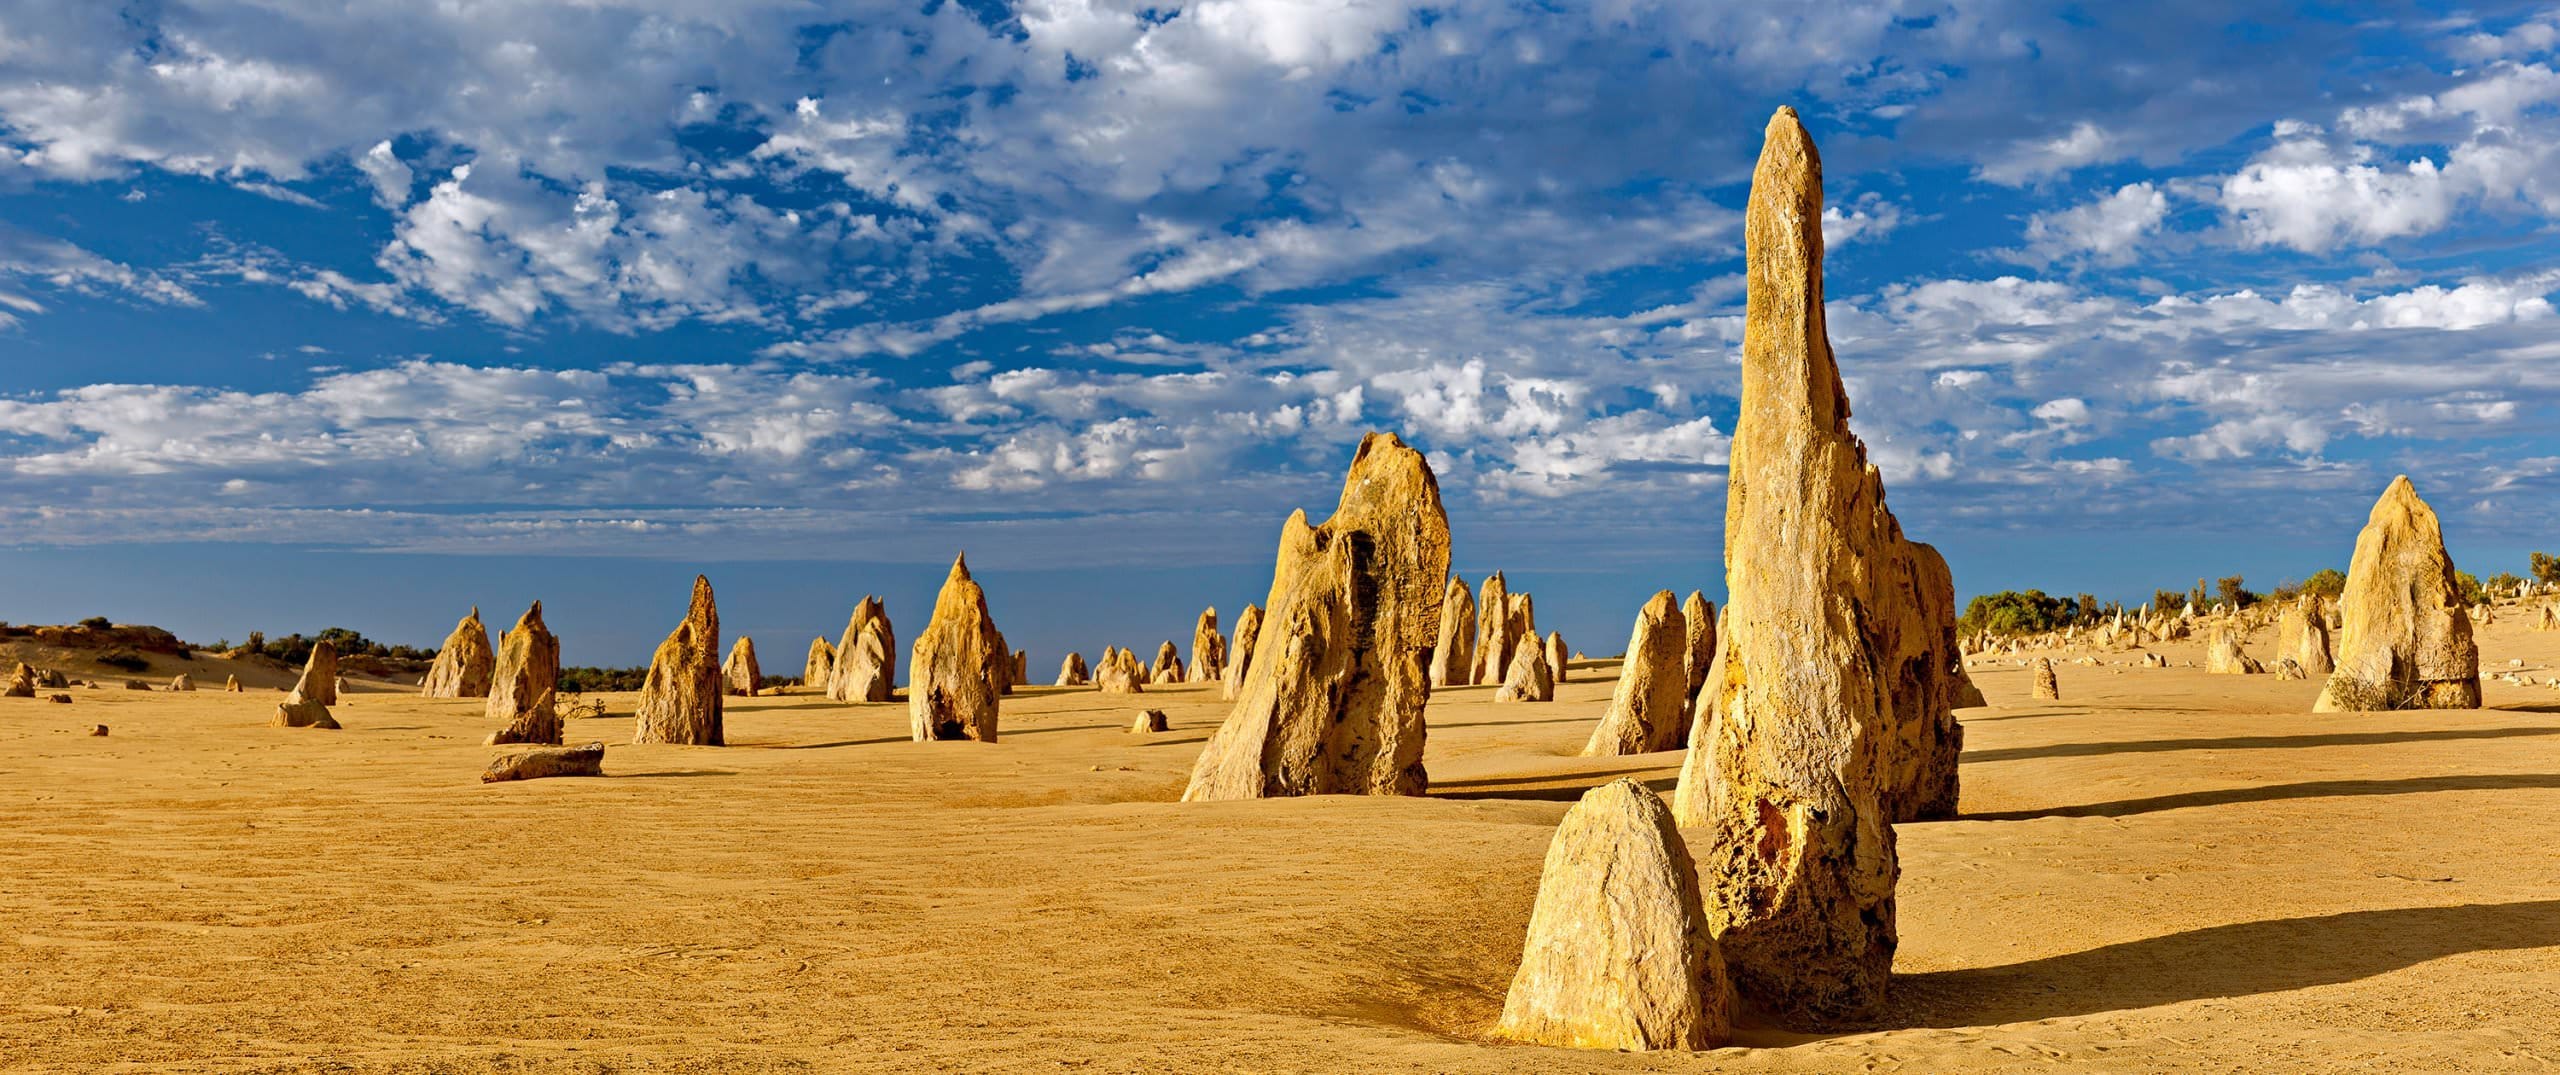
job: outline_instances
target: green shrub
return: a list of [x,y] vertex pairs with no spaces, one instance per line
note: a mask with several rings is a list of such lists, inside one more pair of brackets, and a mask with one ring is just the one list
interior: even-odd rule
[[149,668],[149,662],[146,657],[130,649],[120,648],[108,651],[97,658],[99,664],[126,671],[141,671]]
[[113,627],[113,622],[110,618],[103,616],[94,616],[79,621],[78,625],[84,628],[99,630],[109,629]]

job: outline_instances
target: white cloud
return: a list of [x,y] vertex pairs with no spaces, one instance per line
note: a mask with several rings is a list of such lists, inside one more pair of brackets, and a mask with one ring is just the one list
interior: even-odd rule
[[1885,200],[1881,196],[1870,193],[1853,200],[1845,206],[1836,204],[1826,207],[1822,216],[1823,237],[1826,249],[1860,241],[1879,241],[1899,228],[1903,222],[1903,208],[1900,204]]
[[2141,253],[2144,242],[2160,230],[2170,208],[2165,194],[2151,182],[2129,184],[2093,201],[2059,212],[2035,214],[2025,228],[2025,259],[2040,265],[2079,256],[2100,265],[2127,265]]
[[1975,176],[1984,181],[2007,186],[2020,186],[2037,180],[2063,175],[2084,166],[2122,156],[2116,138],[2095,122],[2081,121],[2065,133],[2051,138],[2018,142],[1999,157],[1980,166]]
[[104,257],[69,242],[25,232],[0,223],[0,328],[19,325],[23,315],[42,314],[47,308],[40,299],[10,287],[33,287],[93,296],[110,295],[157,305],[191,307],[204,305],[202,299],[180,281],[159,273],[138,269]]

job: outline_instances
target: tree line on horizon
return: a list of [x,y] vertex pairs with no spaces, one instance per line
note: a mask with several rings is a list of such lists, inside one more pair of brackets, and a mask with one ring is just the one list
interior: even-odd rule
[[[2129,610],[2122,602],[2100,602],[2094,595],[2083,592],[2071,597],[2049,595],[2039,589],[2002,591],[1974,596],[1957,622],[1960,632],[1969,635],[1988,633],[1998,635],[2036,634],[2072,626],[2089,626]],[[2200,577],[2189,590],[2155,589],[2148,604],[2155,611],[2173,611],[2191,603],[2201,610],[2219,603],[2236,609],[2268,602],[2288,602],[2310,594],[2334,599],[2342,594],[2347,578],[2343,571],[2328,567],[2300,580],[2286,580],[2264,594],[2248,589],[2243,575],[2226,576],[2209,583]],[[2520,593],[2528,580],[2511,572],[2499,572],[2484,580],[2459,569],[2455,575],[2467,602],[2477,605],[2494,597]],[[2533,580],[2544,585],[2560,585],[2560,556],[2538,551],[2530,553],[2528,567]]]

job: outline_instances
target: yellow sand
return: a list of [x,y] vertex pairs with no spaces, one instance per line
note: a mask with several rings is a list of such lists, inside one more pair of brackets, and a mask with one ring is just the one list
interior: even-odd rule
[[[75,689],[76,705],[7,699],[0,714],[0,1062],[11,1070],[1381,1072],[2544,1069],[2560,1046],[2560,689],[2490,684],[2486,712],[2310,716],[2317,683],[2062,664],[2063,704],[2030,704],[2026,670],[2006,661],[1976,673],[1994,708],[1969,711],[1963,821],[1902,826],[1899,971],[1890,1013],[1873,1030],[1812,1037],[1745,1025],[1741,1047],[1703,1054],[1602,1055],[1485,1042],[1514,966],[1551,828],[1580,789],[1625,774],[1668,790],[1679,757],[1572,758],[1606,703],[1611,663],[1586,662],[1553,704],[1491,704],[1491,687],[1443,690],[1431,709],[1432,798],[1174,804],[1200,743],[1225,709],[1210,686],[1119,696],[1036,687],[1007,701],[1001,744],[907,742],[904,705],[843,706],[804,696],[731,701],[727,748],[628,747],[630,696],[611,697],[615,718],[571,720],[570,741],[606,740],[609,778],[482,786],[481,704],[361,690],[336,710],[344,732],[266,728],[277,695]],[[2485,633],[2491,672],[2517,656],[2546,678],[2560,641],[2511,617]],[[1174,730],[1153,737],[1123,731],[1137,707],[1166,708]]]

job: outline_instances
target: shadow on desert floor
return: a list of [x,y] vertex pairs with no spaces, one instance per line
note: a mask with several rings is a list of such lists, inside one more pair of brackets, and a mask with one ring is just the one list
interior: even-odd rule
[[2529,727],[2351,732],[2288,736],[2243,736],[2212,738],[2188,738],[2117,742],[2067,743],[1965,752],[1960,758],[1963,763],[1981,763],[2027,759],[2096,756],[2188,750],[2250,750],[2369,745],[2560,735],[2560,727]]
[[1952,1028],[1997,1025],[2154,1007],[2188,1001],[2283,992],[2355,981],[2445,957],[2471,952],[2560,946],[2560,900],[2361,911],[2214,926],[2000,966],[1896,976],[1887,1026]]
[[2221,789],[2068,806],[1963,814],[1957,821],[2011,821],[2055,817],[2120,817],[2188,808],[2312,798],[2409,794],[2444,791],[2484,791],[2560,789],[2560,774],[2461,774],[2400,779],[2356,779],[2315,781]]

